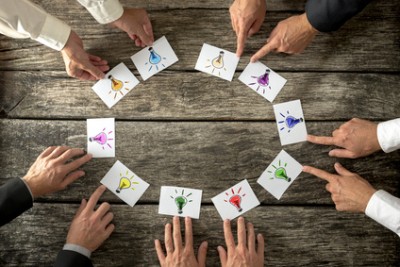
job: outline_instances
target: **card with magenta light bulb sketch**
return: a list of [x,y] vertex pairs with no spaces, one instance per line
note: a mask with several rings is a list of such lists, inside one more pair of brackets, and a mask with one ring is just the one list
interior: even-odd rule
[[201,51],[196,64],[195,69],[202,72],[224,79],[228,81],[232,81],[234,74],[240,58],[236,56],[236,54],[220,48],[204,43],[202,47]]
[[179,60],[177,57],[171,46],[167,40],[165,35],[154,42],[151,47],[147,47],[141,50],[132,56],[131,55],[131,59],[139,72],[141,76],[144,81],[175,63]]
[[293,101],[287,102],[273,105],[276,121],[280,139],[281,145],[284,145],[296,143],[303,142],[307,140],[307,131],[302,108],[300,100],[295,100]]
[[115,122],[114,118],[101,118],[97,119],[87,119],[87,149],[88,153],[92,154],[94,158],[111,158],[115,157]]
[[116,161],[112,168],[110,169],[101,181],[102,184],[106,186],[109,190],[130,206],[133,207],[143,194],[148,188],[149,184],[143,180],[132,171],[119,161]]
[[277,156],[261,175],[257,181],[261,186],[279,200],[288,188],[300,174],[302,171],[302,165],[299,163],[285,151],[281,149],[281,151]]
[[247,180],[245,179],[232,187],[216,196],[211,199],[215,206],[218,212],[223,220],[227,219],[231,220],[260,205],[260,203]]
[[272,103],[276,97],[283,87],[287,81],[287,80],[262,63],[258,61],[254,63],[249,63],[241,74],[238,79],[257,93]]
[[199,219],[202,195],[202,190],[188,188],[168,186],[162,186],[160,194],[159,209],[158,213],[167,215],[185,217],[190,217],[195,219]]
[[118,102],[137,85],[139,84],[139,81],[134,75],[126,66],[124,63],[120,63],[106,74],[104,79],[98,81],[92,88],[95,92],[103,101],[109,109],[113,106]]

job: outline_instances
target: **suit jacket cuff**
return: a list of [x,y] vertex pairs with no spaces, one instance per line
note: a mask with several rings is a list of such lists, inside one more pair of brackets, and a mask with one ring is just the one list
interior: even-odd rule
[[91,260],[87,257],[77,252],[68,250],[61,250],[58,254],[56,260],[54,264],[54,267],[93,267]]

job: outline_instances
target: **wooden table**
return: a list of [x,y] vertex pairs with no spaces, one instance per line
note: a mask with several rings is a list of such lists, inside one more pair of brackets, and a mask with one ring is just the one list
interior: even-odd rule
[[[111,203],[115,218],[116,231],[92,256],[95,266],[158,266],[153,239],[163,238],[163,225],[172,218],[157,214],[160,186],[171,185],[203,189],[203,199],[200,219],[194,222],[196,248],[202,240],[209,240],[208,266],[219,266],[216,246],[224,244],[222,222],[210,198],[246,177],[262,204],[244,215],[266,239],[265,260],[267,266],[398,266],[400,262],[400,244],[398,236],[363,215],[337,212],[325,188],[325,182],[304,173],[300,175],[279,202],[256,183],[257,179],[281,149],[271,104],[237,80],[252,55],[264,44],[266,38],[278,21],[303,12],[305,1],[279,0],[268,1],[267,17],[260,32],[249,40],[232,82],[228,82],[193,70],[203,42],[235,52],[236,39],[231,27],[228,9],[230,1],[127,0],[121,2],[126,6],[145,7],[150,14],[156,38],[166,35],[180,62],[139,85],[112,109],[108,109],[91,88],[94,82],[83,82],[67,77],[60,54],[30,40],[14,40],[1,35],[0,56],[1,115],[0,124],[0,185],[13,177],[22,177],[40,152],[50,145],[64,145],[86,148],[86,118],[116,117],[116,158],[93,160],[84,166],[87,175],[61,192],[37,199],[33,208],[0,230],[0,266],[50,266],[64,243],[69,225],[81,199],[89,197],[117,158],[151,185],[134,209],[123,203],[109,191],[101,199]],[[399,85],[400,81],[400,6],[396,0],[374,2],[335,33],[319,34],[303,54],[294,56],[271,54],[262,61],[289,81],[273,103],[301,99],[309,134],[327,135],[347,120],[358,117],[379,122],[398,117],[400,113]],[[124,33],[98,24],[76,1],[58,0],[42,0],[37,2],[50,12],[70,24],[81,37],[88,51],[107,59],[112,67],[122,61],[139,76],[129,57],[138,51]],[[283,148],[301,163],[313,165],[333,172],[333,163],[339,161],[347,168],[366,178],[377,187],[399,196],[400,153],[379,153],[357,160],[334,159],[328,156],[329,147],[300,143]]]

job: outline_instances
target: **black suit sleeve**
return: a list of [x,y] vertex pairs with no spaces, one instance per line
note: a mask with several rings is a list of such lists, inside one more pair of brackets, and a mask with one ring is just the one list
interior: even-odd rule
[[25,183],[19,178],[13,178],[0,187],[0,226],[1,226],[11,221],[25,211],[31,208],[33,204],[33,200],[30,192]]
[[307,17],[311,25],[316,29],[321,32],[328,32],[337,30],[348,20],[365,8],[372,0],[308,0],[305,9]]
[[62,250],[58,253],[54,267],[93,267],[91,260],[85,256],[77,252],[68,250]]

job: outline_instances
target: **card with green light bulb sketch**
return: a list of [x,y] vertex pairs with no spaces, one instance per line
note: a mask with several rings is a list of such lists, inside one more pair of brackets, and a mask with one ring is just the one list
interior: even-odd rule
[[208,74],[224,79],[228,81],[232,81],[234,74],[240,58],[236,56],[236,54],[220,48],[204,43],[202,47],[201,51],[196,64],[195,69]]
[[307,131],[302,108],[300,100],[296,100],[292,101],[273,105],[277,126],[279,134],[281,145],[293,144],[294,143],[303,142],[307,140]]
[[285,151],[283,149],[262,174],[257,181],[261,186],[279,200],[287,189],[294,181],[298,177],[302,171],[302,165],[299,163]]
[[98,81],[92,88],[96,94],[100,97],[109,109],[113,106],[118,102],[137,85],[139,84],[139,81],[134,75],[126,66],[124,63],[120,63],[111,70],[106,74],[104,79]]
[[231,220],[260,205],[260,203],[247,180],[245,179],[232,187],[216,196],[211,199],[215,206],[218,212],[223,220],[227,219]]
[[159,214],[172,215],[170,216],[190,217],[195,219],[199,219],[202,195],[202,190],[188,188],[168,186],[162,186],[161,189],[159,207]]
[[87,119],[87,149],[88,153],[92,154],[94,158],[111,158],[115,157],[115,118],[99,118],[97,119]]
[[149,184],[143,180],[118,160],[113,166],[107,173],[101,181],[102,184],[106,186],[109,190],[130,206],[133,207],[147,189],[149,186]]
[[151,47],[147,47],[130,57],[139,72],[141,76],[144,81],[175,63],[179,60],[177,57],[171,46],[167,40],[165,35],[154,42]]

